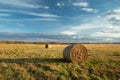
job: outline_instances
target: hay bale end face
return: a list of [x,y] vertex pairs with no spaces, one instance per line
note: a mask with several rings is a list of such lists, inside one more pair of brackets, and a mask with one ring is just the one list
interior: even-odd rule
[[81,44],[75,44],[68,46],[64,49],[63,54],[64,59],[68,60],[66,61],[77,62],[83,62],[87,60],[88,56],[88,52],[86,48]]

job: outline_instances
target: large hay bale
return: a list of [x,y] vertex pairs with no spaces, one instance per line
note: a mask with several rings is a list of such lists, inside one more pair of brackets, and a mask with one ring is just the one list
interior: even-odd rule
[[69,46],[68,46],[64,49],[63,53],[63,57],[67,60],[73,62],[82,62],[87,60],[88,56],[88,52],[86,48],[81,44],[74,44]]

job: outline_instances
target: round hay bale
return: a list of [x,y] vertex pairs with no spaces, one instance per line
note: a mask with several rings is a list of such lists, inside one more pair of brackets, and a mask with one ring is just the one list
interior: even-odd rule
[[46,50],[48,48],[52,48],[52,46],[50,44],[46,43],[45,46]]
[[64,49],[63,54],[64,59],[65,59],[72,62],[82,62],[87,60],[88,56],[88,52],[86,48],[81,44],[74,44],[69,46],[68,46]]
[[49,46],[49,44],[47,42],[45,45],[46,50]]

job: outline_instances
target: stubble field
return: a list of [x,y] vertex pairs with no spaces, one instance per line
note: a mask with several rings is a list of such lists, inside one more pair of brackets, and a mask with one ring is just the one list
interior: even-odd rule
[[52,45],[52,48],[45,49],[45,45],[41,44],[0,44],[0,80],[120,80],[120,44],[83,44],[88,50],[90,54],[87,61],[82,63],[70,63],[63,59],[63,51],[66,46],[68,46],[69,45],[61,44],[56,44]]

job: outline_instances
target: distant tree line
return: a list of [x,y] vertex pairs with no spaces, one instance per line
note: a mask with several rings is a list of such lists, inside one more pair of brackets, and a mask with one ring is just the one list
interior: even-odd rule
[[[31,42],[19,41],[0,41],[0,44],[47,44],[45,43],[54,44],[75,44],[73,43],[68,43],[56,42]],[[81,44],[120,44],[120,43],[92,43],[86,42],[88,43],[84,42],[81,42]]]
[[[31,42],[19,41],[0,41],[0,44],[44,44],[48,43],[53,44],[60,44],[62,43],[56,42]],[[61,44],[65,44],[67,43],[63,43]]]

